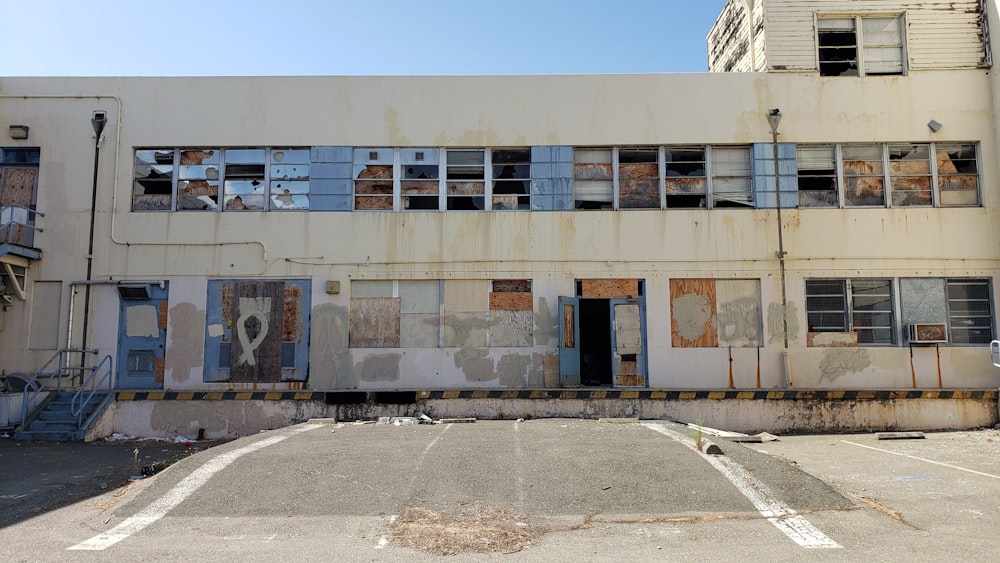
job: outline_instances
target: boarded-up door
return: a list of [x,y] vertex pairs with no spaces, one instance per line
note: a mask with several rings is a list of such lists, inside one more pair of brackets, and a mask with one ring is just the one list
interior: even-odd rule
[[121,299],[120,304],[119,331],[119,342],[117,358],[117,389],[161,389],[163,385],[168,296],[166,283],[162,289],[157,285],[148,286],[149,299],[137,300]]
[[629,300],[623,299],[611,299],[609,304],[611,308],[612,338],[611,343],[615,386],[648,386],[645,338],[645,306],[643,298]]
[[580,328],[579,313],[579,298],[564,296],[559,296],[559,361],[560,383],[562,387],[580,386],[581,378],[579,332]]

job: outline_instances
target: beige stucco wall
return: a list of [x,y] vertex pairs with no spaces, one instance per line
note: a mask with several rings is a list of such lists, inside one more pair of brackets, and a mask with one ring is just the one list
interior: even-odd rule
[[[227,384],[202,384],[199,375],[207,278],[260,276],[311,278],[314,309],[348,306],[351,279],[484,279],[519,277],[534,279],[535,315],[554,315],[558,295],[574,294],[573,279],[627,277],[646,279],[650,382],[653,387],[724,387],[729,363],[726,349],[671,349],[670,342],[668,279],[681,277],[760,278],[763,310],[778,302],[775,211],[745,209],[642,211],[494,213],[135,213],[129,212],[133,147],[339,145],[420,147],[562,145],[729,144],[770,141],[766,109],[782,109],[781,139],[790,142],[880,142],[979,141],[984,207],[943,209],[813,209],[784,211],[789,300],[802,316],[803,277],[819,276],[997,276],[1000,258],[993,78],[982,70],[921,72],[902,77],[848,80],[810,75],[717,74],[503,77],[111,78],[0,78],[0,119],[31,125],[29,145],[42,147],[38,208],[48,214],[36,242],[46,255],[30,269],[30,280],[78,280],[84,277],[94,139],[89,120],[93,109],[107,110],[110,121],[102,141],[94,270],[95,278],[169,279],[171,294],[165,385],[167,389],[218,388]],[[904,348],[872,350],[868,369],[833,379],[820,377],[824,349],[806,349],[804,327],[791,338],[790,373],[793,386],[908,386],[912,375]],[[473,380],[456,365],[454,349],[401,349],[400,380],[353,381],[363,387],[500,386],[502,379]],[[944,386],[990,387],[1000,381],[988,363],[984,347],[941,349]],[[0,359],[6,370],[31,370],[47,352],[26,349],[27,303],[17,303],[6,313]],[[117,293],[109,287],[95,292],[94,343],[113,347],[117,326]],[[538,381],[542,357],[555,351],[555,340],[536,329],[535,347],[489,351],[494,367],[510,354],[529,357],[525,380]],[[314,325],[310,388],[338,388],[342,359],[320,361]],[[781,344],[769,339],[760,359],[763,387],[783,384]],[[737,386],[752,386],[757,369],[756,349],[733,351]],[[921,351],[915,367],[922,384],[936,385],[937,361]],[[341,295],[326,295],[321,288],[327,279],[342,282]],[[371,351],[351,350],[350,361],[360,365]],[[925,126],[931,118],[945,125],[936,135]]]

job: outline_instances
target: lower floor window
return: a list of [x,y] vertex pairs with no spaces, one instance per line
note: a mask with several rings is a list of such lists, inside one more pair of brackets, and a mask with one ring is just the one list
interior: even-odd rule
[[810,332],[856,332],[858,344],[879,345],[893,345],[897,342],[892,279],[827,279],[823,280],[806,280],[806,305],[807,319]]

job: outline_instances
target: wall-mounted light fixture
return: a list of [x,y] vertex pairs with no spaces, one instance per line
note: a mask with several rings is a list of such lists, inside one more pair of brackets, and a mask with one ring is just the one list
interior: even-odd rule
[[936,133],[941,129],[943,125],[935,120],[931,119],[927,124],[928,128],[934,133]]
[[22,140],[28,139],[29,135],[29,126],[25,125],[15,125],[13,124],[9,126],[9,135],[11,139]]

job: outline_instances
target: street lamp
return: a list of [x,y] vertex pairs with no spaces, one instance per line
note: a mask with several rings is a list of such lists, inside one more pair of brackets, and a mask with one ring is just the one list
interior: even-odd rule
[[783,344],[786,354],[788,347],[787,304],[786,288],[785,261],[786,253],[784,249],[783,240],[782,206],[778,150],[778,127],[782,116],[778,108],[768,110],[767,118],[772,134],[773,167],[776,189],[776,205],[778,228],[778,250],[775,255],[779,261],[779,269],[781,296],[781,308]]

